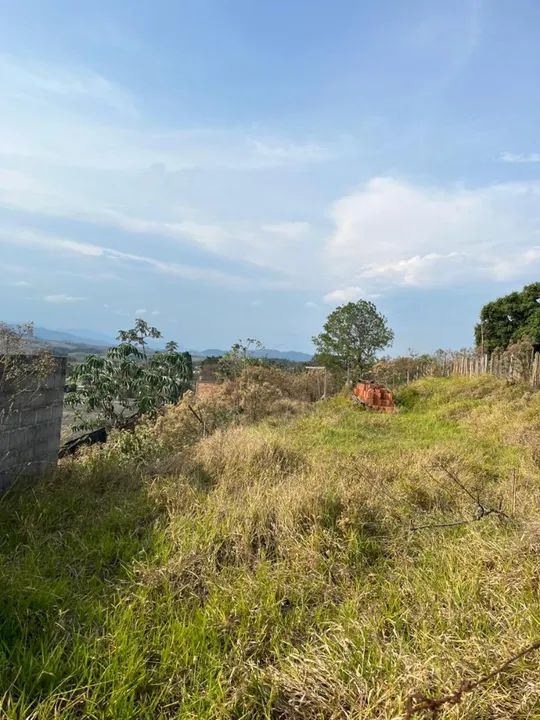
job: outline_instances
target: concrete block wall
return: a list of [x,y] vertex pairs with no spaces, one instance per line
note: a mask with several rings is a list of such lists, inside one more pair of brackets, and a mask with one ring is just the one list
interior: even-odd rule
[[59,450],[66,366],[66,358],[54,358],[50,374],[44,378],[38,379],[31,371],[32,357],[27,355],[23,361],[29,365],[28,379],[14,387],[6,383],[0,386],[0,490],[7,488],[20,476],[39,475],[56,464]]

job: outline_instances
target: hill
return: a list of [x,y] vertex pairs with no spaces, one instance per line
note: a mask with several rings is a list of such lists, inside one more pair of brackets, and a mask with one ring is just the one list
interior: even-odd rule
[[103,334],[82,330],[70,330],[68,331],[54,330],[39,326],[34,327],[34,336],[38,339],[46,341],[54,344],[81,345],[85,346],[90,345],[96,347],[107,347],[116,343],[115,338],[110,338]]
[[[117,340],[104,334],[86,330],[52,330],[38,325],[34,330],[34,336],[39,341],[43,341],[47,346],[52,347],[59,353],[70,354],[98,353],[102,352],[108,347],[117,344]],[[251,352],[251,357],[288,360],[294,362],[305,363],[311,361],[312,355],[294,350],[282,351],[270,348]],[[204,350],[189,349],[189,352],[196,358],[223,356],[227,351],[222,349],[212,348]],[[165,344],[158,342],[151,343],[157,350]]]
[[[408,386],[398,396],[398,415],[371,414],[342,396],[295,414],[290,404],[258,423],[225,426],[198,440],[198,424],[185,403],[133,435],[118,434],[105,448],[64,464],[52,481],[4,496],[0,504],[2,609],[0,616],[0,709],[7,718],[277,718],[284,720],[432,717],[427,700],[458,692],[454,703],[442,702],[438,718],[536,718],[540,665],[530,653],[490,676],[500,666],[539,637],[540,589],[538,569],[540,481],[540,395],[486,376],[478,378],[427,379]],[[198,406],[208,420],[225,415]]]
[[[302,363],[310,362],[313,356],[309,354],[293,350],[285,351],[264,348],[264,349],[249,352],[250,357],[257,358],[263,358],[285,360]],[[198,350],[188,350],[193,356],[206,357],[218,357],[223,355],[228,351],[221,349],[213,348],[200,351]]]

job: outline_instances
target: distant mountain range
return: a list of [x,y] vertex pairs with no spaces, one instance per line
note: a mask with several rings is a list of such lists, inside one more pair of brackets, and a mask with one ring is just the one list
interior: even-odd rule
[[106,347],[115,344],[115,340],[103,334],[82,330],[68,330],[64,331],[54,330],[38,326],[34,326],[34,336],[38,339],[54,344],[65,344],[80,345]]
[[[113,338],[101,333],[80,329],[71,329],[63,331],[36,326],[34,330],[34,335],[37,339],[59,348],[66,346],[67,350],[72,348],[84,352],[85,348],[88,352],[97,348],[104,348],[114,345],[117,341]],[[306,353],[291,350],[285,351],[267,348],[252,352],[252,357],[286,360],[305,363],[311,360],[312,356]],[[211,348],[203,350],[190,349],[189,352],[195,357],[203,357],[222,356],[227,350]]]
[[[312,359],[312,355],[298,351],[282,351],[274,349],[268,349],[264,348],[264,349],[251,352],[250,355],[257,358],[263,358],[287,360],[297,362],[307,362]],[[200,351],[198,350],[190,349],[189,351],[193,356],[206,357],[212,357],[221,356],[227,352],[226,350],[213,348]]]

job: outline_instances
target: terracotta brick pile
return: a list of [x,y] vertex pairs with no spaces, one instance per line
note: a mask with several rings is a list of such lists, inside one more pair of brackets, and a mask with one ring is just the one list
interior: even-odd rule
[[371,409],[383,412],[393,412],[396,410],[392,394],[388,389],[381,385],[374,382],[369,381],[367,382],[361,382],[355,385],[352,391],[353,396],[362,404]]

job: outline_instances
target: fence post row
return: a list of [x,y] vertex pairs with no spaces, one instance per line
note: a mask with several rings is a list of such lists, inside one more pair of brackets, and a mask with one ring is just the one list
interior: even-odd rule
[[474,351],[442,354],[429,360],[412,358],[398,358],[394,361],[390,360],[387,365],[383,362],[375,369],[374,376],[378,381],[395,386],[401,382],[409,383],[422,377],[431,376],[447,376],[454,375],[470,377],[485,374],[489,374],[504,379],[526,382],[534,388],[540,388],[540,353],[535,351],[529,344],[515,346],[506,350],[496,350],[490,354],[476,354]]
[[515,353],[506,351],[507,352],[495,352],[490,355],[486,354],[480,356],[463,354],[455,358],[450,368],[450,373],[445,372],[445,364],[442,365],[442,375],[449,374],[467,376],[473,376],[483,374],[491,374],[500,378],[527,382],[534,387],[540,387],[540,352]]

